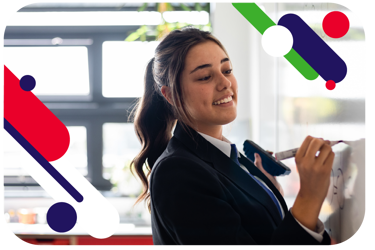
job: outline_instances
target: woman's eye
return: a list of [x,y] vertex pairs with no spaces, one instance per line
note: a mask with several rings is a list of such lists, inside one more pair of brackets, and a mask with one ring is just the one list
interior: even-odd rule
[[[208,81],[206,80],[210,79],[211,76],[207,76],[198,80],[201,81]],[[224,72],[229,72],[227,74],[233,73],[232,72],[233,69],[231,69]]]
[[[210,77],[210,76],[206,76],[205,78],[199,79],[199,81],[205,81],[211,78],[207,78],[207,77]],[[207,78],[207,79],[206,78]]]

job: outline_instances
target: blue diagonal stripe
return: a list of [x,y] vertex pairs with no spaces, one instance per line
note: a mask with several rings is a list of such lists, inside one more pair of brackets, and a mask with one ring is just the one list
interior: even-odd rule
[[8,122],[4,117],[4,127],[7,132],[30,154],[52,177],[74,198],[78,202],[83,202],[83,197],[64,177],[45,159],[27,140]]

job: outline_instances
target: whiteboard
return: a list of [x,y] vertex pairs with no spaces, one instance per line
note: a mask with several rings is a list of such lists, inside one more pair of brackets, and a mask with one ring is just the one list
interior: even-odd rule
[[331,178],[330,187],[325,202],[329,204],[331,211],[326,218],[321,218],[325,226],[326,230],[330,235],[333,243],[337,243],[345,241],[355,234],[363,222],[365,210],[365,139],[361,139],[356,141],[351,141],[346,144],[341,143],[333,147],[333,151],[335,152],[335,158],[331,174]]

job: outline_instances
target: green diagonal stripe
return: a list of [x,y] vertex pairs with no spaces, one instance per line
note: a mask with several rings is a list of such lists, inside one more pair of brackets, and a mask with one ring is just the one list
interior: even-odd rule
[[319,75],[300,55],[292,48],[284,57],[308,80],[315,80]]
[[[276,25],[259,7],[259,6],[254,3],[231,3],[262,35],[270,27]],[[288,60],[306,79],[311,80],[316,79],[319,75],[296,51],[292,48],[290,52],[284,56]]]
[[270,27],[276,25],[255,3],[232,3],[232,4],[249,22],[263,35],[264,32]]

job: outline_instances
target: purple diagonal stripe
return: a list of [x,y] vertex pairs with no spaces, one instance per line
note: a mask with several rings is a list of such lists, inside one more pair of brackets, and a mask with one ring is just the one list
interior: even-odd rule
[[27,140],[8,122],[4,117],[4,127],[7,132],[30,154],[52,177],[74,198],[78,202],[83,202],[83,197],[64,177],[45,159]]
[[332,80],[336,83],[338,83],[344,79],[347,73],[347,68],[345,63],[322,39],[296,14],[286,14],[279,19],[278,24],[287,28],[293,34],[293,49],[316,71],[325,81]]

